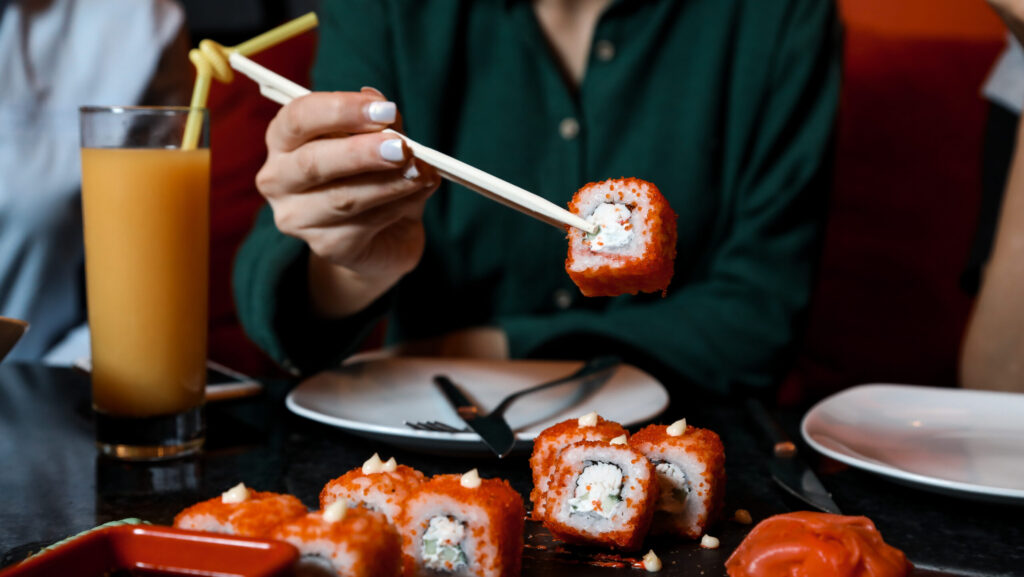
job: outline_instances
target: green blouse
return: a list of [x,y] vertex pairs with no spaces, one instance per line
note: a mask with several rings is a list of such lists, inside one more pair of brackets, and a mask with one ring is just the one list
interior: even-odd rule
[[507,332],[512,356],[578,357],[593,351],[614,351],[660,375],[725,393],[736,387],[774,386],[787,368],[808,302],[829,183],[830,144],[839,91],[838,31],[833,3],[826,0],[617,0],[599,19],[584,79],[577,90],[567,82],[527,1],[519,0],[329,0],[323,3],[314,83],[317,90],[353,90],[373,85],[398,104],[409,136],[564,206],[581,185],[593,181],[630,175],[656,183],[680,217],[675,277],[667,295],[584,298],[565,273],[566,232],[527,217],[461,187],[446,182],[428,203],[424,218],[428,240],[422,263],[392,291],[365,312],[340,322],[312,317],[305,298],[306,246],[276,231],[269,209],[264,209],[237,258],[234,275],[237,306],[248,335],[285,366],[305,373],[336,364],[351,353],[374,322],[387,315],[389,341],[422,338],[470,326],[497,325]]

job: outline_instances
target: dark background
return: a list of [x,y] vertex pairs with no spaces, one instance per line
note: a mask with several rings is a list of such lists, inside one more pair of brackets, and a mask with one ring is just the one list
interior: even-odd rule
[[285,21],[315,10],[320,6],[320,0],[217,0],[212,2],[207,0],[179,0],[186,12],[188,29],[193,46],[203,39],[211,39],[228,46],[239,43],[259,34]]

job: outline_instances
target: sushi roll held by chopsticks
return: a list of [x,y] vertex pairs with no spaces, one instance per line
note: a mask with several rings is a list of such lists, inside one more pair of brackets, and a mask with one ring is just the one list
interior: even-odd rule
[[571,212],[598,226],[597,234],[589,234],[577,228],[570,227],[568,257],[566,261],[566,271],[585,296],[616,296],[627,293],[660,292],[664,295],[673,276],[677,237],[676,215],[655,184],[634,178],[623,178],[587,184],[576,193],[568,207]]
[[406,501],[398,522],[399,530],[403,536],[404,576],[409,577],[435,577],[445,574],[481,577],[510,577],[519,576],[523,549],[524,511],[522,497],[505,481],[497,479],[481,479],[475,469],[463,475],[438,475],[416,488]]

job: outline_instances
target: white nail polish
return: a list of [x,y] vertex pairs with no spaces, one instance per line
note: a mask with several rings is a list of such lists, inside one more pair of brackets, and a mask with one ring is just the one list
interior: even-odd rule
[[389,124],[395,122],[396,118],[397,110],[395,103],[388,101],[376,101],[369,104],[367,108],[367,113],[371,121],[379,123]]
[[381,156],[384,160],[395,162],[400,162],[404,160],[405,156],[401,139],[388,139],[381,143],[379,148]]
[[420,174],[414,162],[413,164],[412,162],[403,174],[403,177],[410,180],[414,180],[420,176]]

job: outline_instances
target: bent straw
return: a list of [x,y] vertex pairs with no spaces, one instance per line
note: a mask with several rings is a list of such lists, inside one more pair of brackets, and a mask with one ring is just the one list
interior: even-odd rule
[[[416,142],[404,135],[390,129],[383,131],[401,137],[409,147],[415,157],[435,167],[444,178],[462,185],[489,198],[561,229],[566,225],[578,228],[590,234],[597,233],[597,226],[543,198],[477,168]],[[284,106],[294,99],[310,93],[307,89],[279,75],[236,52],[228,56],[231,67],[258,83],[262,95]]]
[[189,57],[197,72],[190,105],[191,110],[188,116],[181,149],[191,150],[196,148],[202,125],[202,113],[198,110],[206,106],[212,79],[216,78],[219,82],[230,83],[233,77],[227,58],[230,54],[237,53],[246,56],[255,54],[318,26],[316,13],[310,12],[240,44],[234,47],[225,47],[211,40],[200,41],[199,48],[190,50]]

